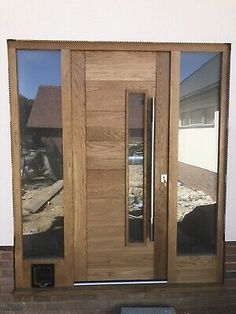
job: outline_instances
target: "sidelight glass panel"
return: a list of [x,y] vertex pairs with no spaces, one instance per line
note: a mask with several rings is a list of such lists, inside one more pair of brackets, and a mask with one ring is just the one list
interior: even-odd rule
[[20,124],[21,179],[22,197],[22,218],[23,240],[23,258],[59,257],[64,255],[64,224],[63,201],[63,158],[62,135],[61,96],[61,60],[60,51],[17,50],[18,96]]
[[221,62],[221,54],[218,53],[182,52],[180,66],[180,97],[179,118],[178,175],[177,202],[178,200],[177,223],[177,251],[179,255],[199,255],[216,254],[217,211],[218,152],[219,124],[220,92]]
[[128,120],[127,118],[128,127],[127,125],[128,141],[128,194],[128,230],[129,228],[128,237],[128,241],[131,243],[136,243],[143,242],[144,238],[144,118],[145,98],[145,94],[141,93],[128,93],[127,98],[127,112]]

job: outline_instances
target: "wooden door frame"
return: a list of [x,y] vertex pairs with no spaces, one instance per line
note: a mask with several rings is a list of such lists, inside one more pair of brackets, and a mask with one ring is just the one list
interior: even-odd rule
[[18,100],[17,71],[16,48],[9,43],[9,72],[10,88],[11,122],[12,155],[13,187],[14,221],[14,236],[15,258],[15,286],[23,288],[31,287],[31,264],[55,264],[55,286],[71,286],[74,277],[73,246],[73,228],[70,227],[70,222],[73,221],[73,196],[71,188],[72,184],[72,147],[70,144],[72,138],[71,117],[70,83],[71,76],[70,53],[69,49],[61,49],[61,77],[62,113],[63,135],[63,164],[64,194],[64,258],[23,258],[23,241],[22,218],[21,209],[22,203],[21,188],[20,165],[20,129]]
[[[84,77],[84,51],[91,50],[97,51],[102,50],[112,51],[116,50],[133,51],[146,51],[167,52],[171,53],[170,66],[170,110],[169,133],[169,187],[168,191],[169,199],[168,206],[169,210],[168,221],[168,250],[167,276],[169,282],[190,282],[191,278],[186,277],[186,272],[190,271],[192,266],[198,267],[202,264],[215,263],[216,280],[222,283],[223,275],[224,226],[225,184],[227,144],[227,122],[228,100],[230,44],[218,44],[154,43],[78,42],[32,41],[8,40],[11,117],[13,174],[13,189],[15,236],[15,281],[17,287],[30,287],[30,263],[44,263],[53,262],[56,266],[56,286],[72,286],[74,281],[74,248],[84,248],[84,244],[80,244],[86,240],[86,231],[78,226],[86,226],[86,191],[85,187],[86,183],[85,165],[86,157],[83,161],[86,149],[84,140],[86,130],[83,124],[85,117],[85,95],[78,94],[78,86],[83,83]],[[62,60],[62,88],[64,164],[65,169],[64,176],[67,192],[64,201],[66,206],[64,210],[65,218],[65,259],[57,259],[23,260],[22,251],[21,185],[20,180],[19,125],[17,82],[16,49],[61,50]],[[215,258],[183,257],[176,256],[177,220],[177,170],[178,128],[179,92],[179,65],[180,51],[218,52],[222,54],[221,89],[221,99],[219,141],[218,197],[217,234],[217,253]],[[79,227],[82,242],[76,242],[73,236],[73,229]],[[74,185],[75,179],[82,192],[74,191],[74,201],[72,190],[67,187]],[[72,168],[73,161],[83,165],[76,175]],[[80,220],[71,209],[76,205],[81,211]],[[76,78],[73,66],[81,69],[81,77]],[[86,273],[86,266],[82,266],[80,277],[82,281]],[[80,145],[72,152],[71,141],[75,145]],[[76,138],[71,135],[77,125]],[[80,249],[78,259],[85,255]],[[71,117],[72,107],[75,112],[74,118]],[[75,222],[74,227],[71,227],[71,221]],[[75,268],[76,272],[80,271]],[[72,125],[68,121],[72,121]]]
[[[178,164],[178,136],[179,116],[179,103],[180,53],[181,49],[171,51],[172,56],[171,71],[171,79],[170,83],[171,87],[170,98],[170,122],[169,153],[169,216],[168,239],[168,282],[172,283],[209,282],[214,282],[223,283],[224,243],[224,218],[226,182],[227,142],[227,129],[228,107],[229,81],[230,46],[226,44],[222,44],[222,49],[219,51],[214,51],[221,53],[221,74],[220,97],[220,110],[219,133],[218,159],[217,206],[217,239],[216,244],[217,250],[215,256],[177,256],[177,192]],[[198,275],[192,279],[191,275],[193,271],[197,271]],[[202,271],[205,267],[208,271],[209,275]],[[197,44],[193,44],[194,48]],[[207,49],[204,51],[212,51]]]

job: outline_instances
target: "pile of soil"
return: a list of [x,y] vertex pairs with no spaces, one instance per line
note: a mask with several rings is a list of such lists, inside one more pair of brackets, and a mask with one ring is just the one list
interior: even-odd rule
[[178,182],[177,197],[178,202],[177,219],[178,222],[183,220],[184,216],[188,213],[192,211],[197,206],[207,205],[214,204],[215,202],[210,196],[201,191],[192,189],[188,187],[183,185],[182,183]]

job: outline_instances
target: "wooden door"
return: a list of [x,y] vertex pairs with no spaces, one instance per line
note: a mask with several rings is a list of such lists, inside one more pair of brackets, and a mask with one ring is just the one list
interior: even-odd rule
[[[168,266],[168,283],[209,282],[222,282],[223,270],[224,216],[227,122],[227,98],[230,46],[223,44],[172,44],[142,43],[37,42],[8,40],[11,103],[15,233],[15,275],[16,288],[32,287],[32,265],[55,264],[55,286],[69,286],[75,281],[89,281],[158,279],[163,280],[167,279],[166,263]],[[41,143],[55,135],[61,137],[60,158],[56,157],[57,165],[63,172],[63,213],[60,217],[60,229],[58,224],[57,211],[52,210],[52,220],[41,233],[37,227],[29,235],[23,225],[38,218],[32,211],[29,218],[24,206],[25,194],[22,167],[25,152],[41,148]],[[56,67],[44,66],[52,62],[41,58],[56,53],[57,74],[62,86],[47,86],[61,94],[61,101],[50,92],[50,99],[44,109],[53,113],[53,117],[46,116],[53,123],[46,126],[41,102],[36,101],[32,113],[38,110],[41,123],[33,125],[28,124],[29,110],[20,105],[22,98],[20,85],[22,81],[31,83],[38,71],[25,71],[25,63],[28,69],[40,69],[43,65],[46,70],[45,78],[52,77]],[[129,210],[130,165],[141,157],[143,161],[143,211],[141,216],[142,232],[138,234],[139,241],[130,241],[131,218],[136,213]],[[139,133],[128,130],[142,121],[144,148],[130,155],[130,135]],[[154,184],[154,241],[150,240],[150,169],[155,171]],[[151,139],[150,105],[153,96],[155,100],[156,132]],[[199,163],[210,156],[209,152],[213,152],[214,171]],[[129,109],[141,97],[143,118],[135,119],[141,111]],[[207,220],[204,215],[195,215],[202,206],[211,208]],[[203,144],[208,139],[209,131],[218,140],[210,141],[214,150]],[[31,242],[33,255],[26,254],[24,238]],[[50,230],[60,235],[55,241],[45,242],[46,236],[51,236]],[[152,168],[150,164],[150,146],[152,138],[155,145]],[[169,174],[168,187],[160,182],[161,174]],[[47,81],[36,80],[36,90],[47,85]],[[20,54],[30,57],[28,53],[42,56],[18,60]],[[167,194],[168,198],[168,264],[167,258]],[[190,196],[195,188],[200,198],[194,197],[194,205]],[[31,186],[38,181],[30,174]],[[29,141],[30,131],[37,142]],[[191,155],[183,155],[183,146]],[[188,67],[195,70],[186,76]],[[61,111],[62,117],[53,121]],[[195,138],[200,131],[203,137]],[[188,136],[196,129],[194,137]],[[204,191],[210,187],[211,193]],[[198,217],[197,224],[193,217]],[[30,95],[29,104],[33,101]],[[46,185],[52,183],[51,178]],[[44,243],[40,240],[43,235]]]
[[[75,218],[75,281],[158,280],[166,280],[167,248],[167,186],[160,181],[161,174],[168,174],[169,71],[170,54],[166,52],[110,51],[72,51],[72,99],[73,121],[73,156],[74,182],[73,186]],[[151,199],[151,169],[153,174],[154,216],[153,240],[151,236],[150,212]],[[155,104],[155,123],[152,128],[151,99]],[[141,171],[141,188],[136,177],[137,171]],[[141,190],[140,195],[134,195],[130,187],[137,189]],[[142,132],[141,145],[137,144]],[[141,102],[139,106],[135,104],[136,100]],[[135,152],[130,156],[131,147]],[[155,152],[152,159],[151,148]],[[131,163],[137,166],[131,168]],[[139,228],[137,236],[135,229]]]

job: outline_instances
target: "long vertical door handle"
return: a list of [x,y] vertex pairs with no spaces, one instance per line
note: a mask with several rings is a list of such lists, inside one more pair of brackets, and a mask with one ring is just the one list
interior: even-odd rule
[[150,241],[154,241],[154,219],[155,199],[155,122],[156,118],[155,113],[155,97],[152,97],[151,100],[151,114],[152,118],[151,127],[151,186],[150,193],[151,191],[150,210]]

